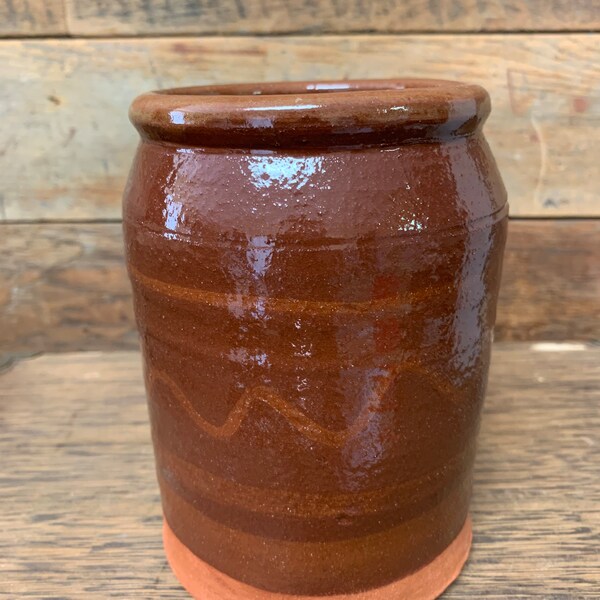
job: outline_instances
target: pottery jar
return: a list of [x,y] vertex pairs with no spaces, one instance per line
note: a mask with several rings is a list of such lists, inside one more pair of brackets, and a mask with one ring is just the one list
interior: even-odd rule
[[164,544],[170,564],[185,587],[201,600],[266,600],[328,597],[361,600],[435,597],[459,574],[472,541],[468,513],[476,437],[487,377],[507,219],[506,193],[481,128],[490,110],[489,96],[480,86],[434,80],[407,79],[362,81],[228,85],[175,89],[144,94],[135,100],[129,114],[141,137],[123,202],[127,262],[142,345],[151,425],[164,517]]

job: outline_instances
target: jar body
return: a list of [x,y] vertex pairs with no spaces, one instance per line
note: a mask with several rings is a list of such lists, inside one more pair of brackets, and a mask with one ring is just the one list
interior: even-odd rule
[[349,594],[386,585],[423,567],[447,548],[463,528],[468,512],[475,444],[487,376],[507,218],[504,188],[481,132],[453,139],[381,146],[282,150],[209,148],[141,141],[123,203],[126,251],[143,351],[153,439],[165,519],[173,533],[195,556],[235,580],[273,593],[305,595]]

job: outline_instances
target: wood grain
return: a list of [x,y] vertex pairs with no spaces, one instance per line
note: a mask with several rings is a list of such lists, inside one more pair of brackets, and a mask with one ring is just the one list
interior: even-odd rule
[[376,0],[364,2],[353,0],[229,0],[189,0],[170,2],[163,0],[121,0],[117,3],[103,0],[66,0],[69,18],[69,31],[75,35],[115,35],[249,33],[409,32],[470,31],[538,31],[589,30],[600,27],[600,4],[595,0],[557,0],[550,2],[543,0]]
[[4,175],[0,199],[0,220],[119,219],[121,195],[138,136],[127,120],[127,107],[134,96],[148,89],[196,83],[324,78],[421,76],[461,79],[481,83],[492,93],[494,110],[485,128],[508,188],[513,216],[599,216],[600,152],[600,34],[536,35],[491,35],[326,36],[251,38],[174,38],[106,40],[8,41],[0,43],[0,170]]
[[556,0],[550,3],[542,0],[376,0],[365,2],[350,0],[225,0],[121,0],[117,1],[95,0],[0,0],[0,37],[71,35],[75,36],[241,34],[323,33],[491,32],[540,31],[591,31],[600,29],[600,4],[595,0]]
[[[2,457],[0,511],[0,595],[12,598],[187,598],[168,569],[160,544],[161,510],[154,470],[139,355],[135,352],[48,355],[20,362],[0,375],[0,450]],[[444,594],[445,599],[596,598],[600,582],[600,556],[596,550],[600,531],[600,480],[597,475],[600,386],[600,348],[576,344],[540,345],[496,344],[477,457],[472,510],[475,537],[471,557],[460,579]]]
[[509,225],[509,231],[501,285],[496,331],[496,339],[524,341],[529,340],[562,340],[567,339],[600,340],[600,220],[583,221],[512,221]]
[[[0,264],[0,312],[2,319],[0,330],[0,354],[30,353],[44,351],[105,350],[137,347],[129,287],[124,265],[120,224],[103,224],[3,225],[0,229],[0,254],[5,258]],[[496,339],[521,340],[600,339],[600,221],[549,221],[512,221],[510,226],[500,299]]]
[[134,328],[130,287],[123,264],[123,245],[120,224],[98,225],[79,225],[41,225],[1,226],[0,231],[0,255],[4,258],[0,263],[0,311],[2,323],[0,330],[0,355],[9,350],[19,352],[79,349],[137,348],[137,335]]
[[63,0],[0,0],[0,37],[40,36],[63,35],[67,33],[64,4]]

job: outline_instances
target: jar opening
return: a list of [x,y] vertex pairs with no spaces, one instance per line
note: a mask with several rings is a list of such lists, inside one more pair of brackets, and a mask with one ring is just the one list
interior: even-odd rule
[[156,91],[156,94],[190,96],[263,96],[350,92],[373,91],[386,91],[438,87],[451,82],[432,80],[406,79],[408,80],[360,80],[305,82],[274,82],[239,84],[208,85],[166,89]]
[[489,95],[479,86],[450,81],[421,79],[397,79],[391,80],[363,80],[211,85],[161,90],[144,94],[133,101],[129,116],[143,138],[192,146],[258,148],[329,147],[377,145],[441,140],[471,134],[479,128],[489,113]]

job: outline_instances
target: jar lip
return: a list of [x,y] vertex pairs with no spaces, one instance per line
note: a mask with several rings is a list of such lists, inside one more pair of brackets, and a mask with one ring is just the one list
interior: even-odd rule
[[337,81],[307,81],[212,85],[165,89],[142,94],[134,100],[130,109],[130,119],[144,139],[201,147],[280,148],[358,146],[445,140],[470,134],[477,130],[488,116],[490,109],[489,95],[482,86],[446,80],[407,78]]

